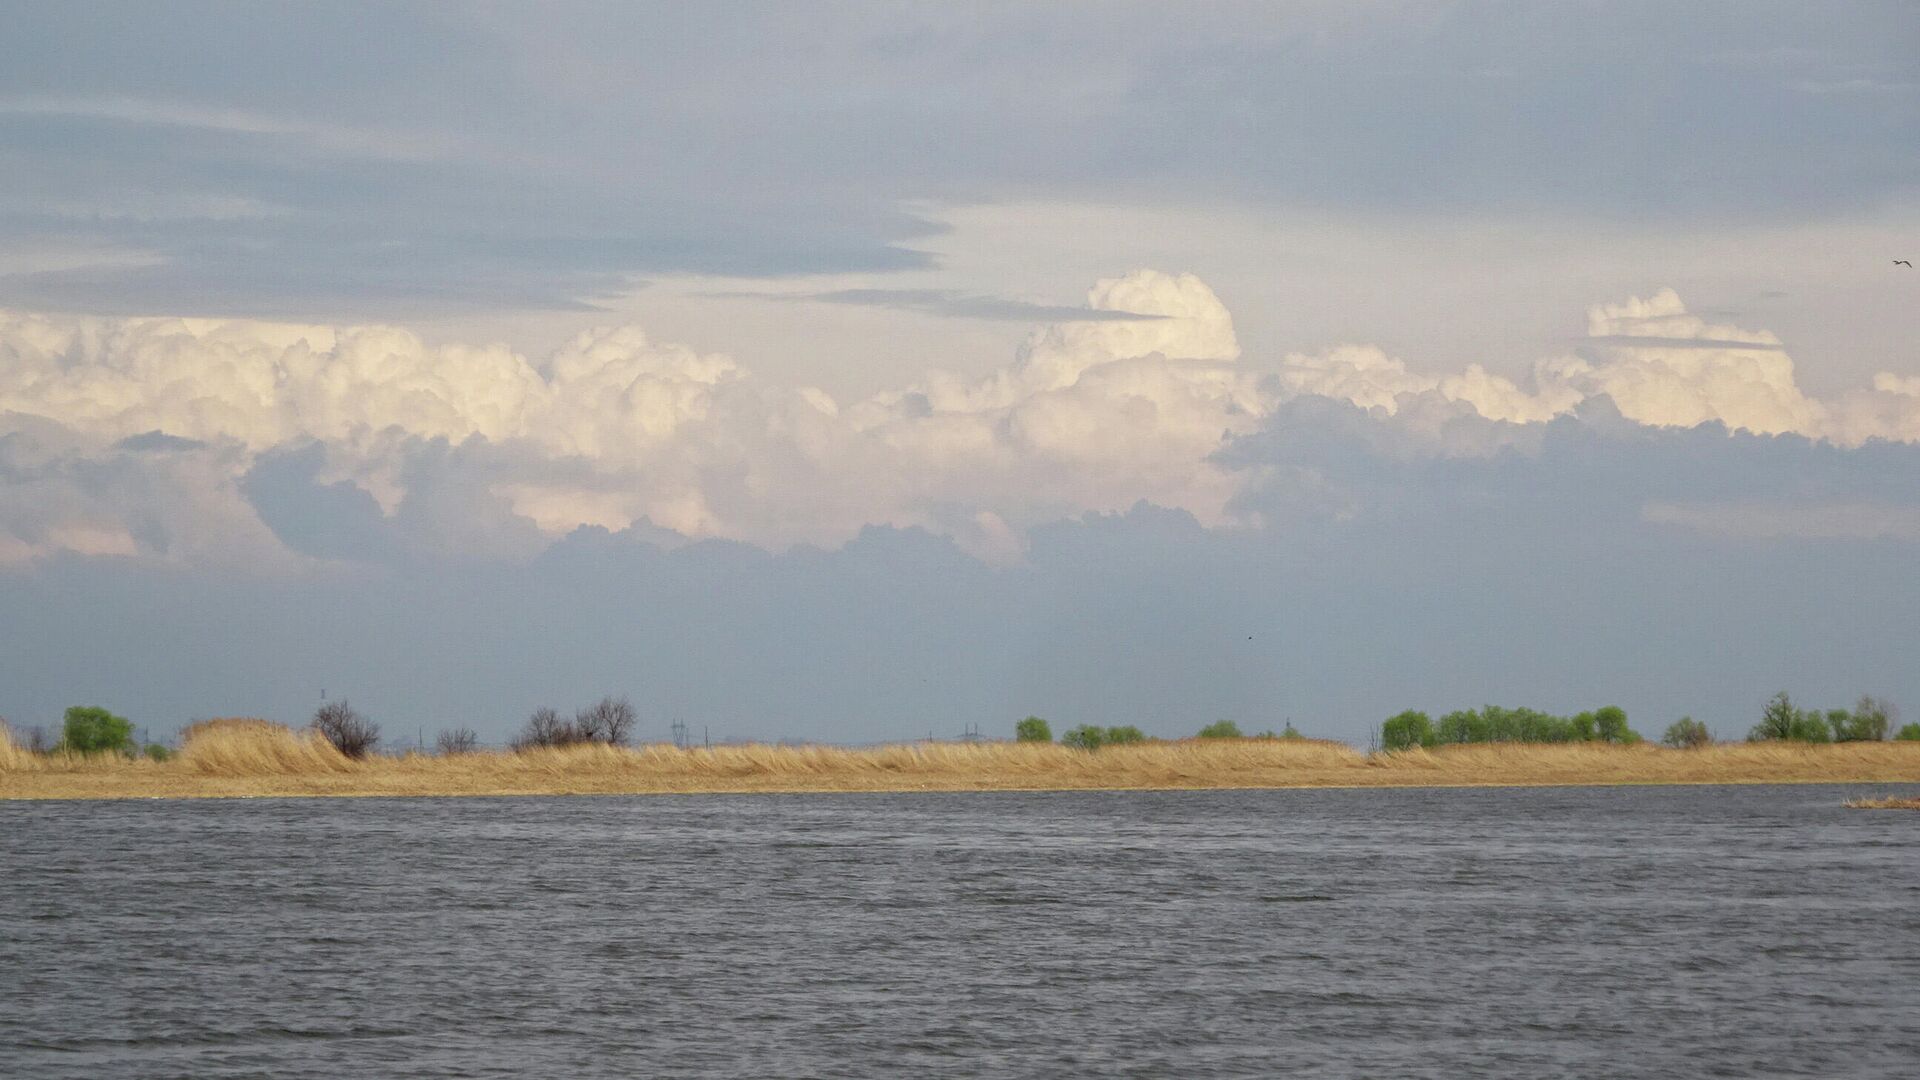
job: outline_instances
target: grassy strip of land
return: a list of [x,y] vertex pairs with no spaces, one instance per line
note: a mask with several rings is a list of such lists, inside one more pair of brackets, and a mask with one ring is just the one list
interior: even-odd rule
[[1899,809],[1920,810],[1920,798],[1913,798],[1889,796],[1890,797],[1867,797],[1850,800],[1844,804],[1849,808],[1862,809]]
[[0,798],[41,799],[302,796],[442,796],[736,792],[946,791],[1769,783],[1920,783],[1920,743],[1870,742],[1824,745],[1772,742],[1671,749],[1640,744],[1473,744],[1366,754],[1335,742],[1304,739],[1197,739],[1080,749],[1047,743],[916,743],[862,749],[761,745],[684,749],[663,745],[625,747],[594,743],[516,751],[348,758],[318,735],[259,721],[206,724],[170,760],[25,751],[0,737]]

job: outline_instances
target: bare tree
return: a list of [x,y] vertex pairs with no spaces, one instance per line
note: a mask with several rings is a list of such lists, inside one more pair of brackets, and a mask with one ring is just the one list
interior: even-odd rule
[[363,758],[378,744],[380,727],[352,708],[345,700],[324,704],[314,715],[311,727],[325,738],[344,756],[355,759]]
[[535,710],[530,716],[520,735],[513,741],[513,749],[519,750],[570,745],[581,740],[575,724],[561,718],[556,710],[544,706]]
[[462,726],[448,730],[440,731],[437,738],[437,750],[440,755],[447,756],[474,753],[478,747],[478,740],[476,732],[470,728]]
[[582,741],[597,741],[612,745],[627,745],[637,722],[637,712],[625,697],[616,698],[610,696],[576,713],[575,724]]

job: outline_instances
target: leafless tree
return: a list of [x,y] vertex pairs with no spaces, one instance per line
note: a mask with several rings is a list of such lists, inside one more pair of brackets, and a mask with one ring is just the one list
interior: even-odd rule
[[582,741],[597,741],[612,745],[627,745],[637,724],[637,713],[626,697],[614,698],[610,696],[577,712],[574,724]]
[[345,757],[357,759],[365,757],[378,744],[380,727],[352,708],[345,700],[324,704],[314,715],[310,726],[325,738]]
[[581,740],[575,724],[561,718],[557,711],[549,707],[540,707],[532,713],[521,733],[513,742],[513,749],[519,750],[570,745]]
[[476,732],[470,728],[462,726],[448,730],[440,731],[437,738],[437,750],[440,755],[447,756],[474,753],[478,747],[478,740]]

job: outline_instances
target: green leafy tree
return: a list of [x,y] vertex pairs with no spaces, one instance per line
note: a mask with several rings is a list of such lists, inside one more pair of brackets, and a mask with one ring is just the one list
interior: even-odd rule
[[1097,726],[1083,724],[1070,729],[1061,736],[1061,744],[1070,747],[1087,750],[1096,750],[1105,742],[1106,731]]
[[1853,710],[1850,731],[1852,739],[1856,741],[1880,741],[1888,738],[1897,719],[1897,710],[1891,702],[1864,694],[1857,702]]
[[1817,711],[1805,710],[1797,712],[1790,725],[1788,738],[1793,741],[1812,743],[1826,743],[1831,741],[1831,728],[1827,718]]
[[84,753],[118,752],[129,753],[134,752],[133,727],[128,720],[100,707],[73,706],[65,710],[62,737],[60,747],[71,752]]
[[1904,724],[1892,737],[1899,741],[1920,741],[1920,722]]
[[1148,738],[1138,727],[1131,725],[1123,725],[1105,729],[1102,742],[1109,745],[1122,745],[1142,743]]
[[167,746],[156,743],[149,743],[144,748],[143,752],[145,757],[156,762],[164,762],[172,759],[173,753]]
[[1435,741],[1442,744],[1454,744],[1486,741],[1487,727],[1480,713],[1474,710],[1457,710],[1441,716],[1435,731]]
[[1706,746],[1712,744],[1712,736],[1705,724],[1688,717],[1682,717],[1669,726],[1662,738],[1662,742],[1669,747],[1690,749]]
[[1053,738],[1050,726],[1046,720],[1037,716],[1030,716],[1015,724],[1015,739],[1020,742],[1038,742],[1051,743]]
[[1784,690],[1775,694],[1763,708],[1762,718],[1749,734],[1749,741],[1783,740],[1792,738],[1801,712],[1792,704],[1789,694]]
[[1301,740],[1305,738],[1294,726],[1289,720],[1285,725],[1283,730],[1278,737],[1283,740]]
[[1632,730],[1628,723],[1627,713],[1616,706],[1608,706],[1594,711],[1597,738],[1612,743],[1629,745],[1641,742],[1641,736]]
[[1387,720],[1382,724],[1382,745],[1388,751],[1433,746],[1436,742],[1436,735],[1429,717],[1425,712],[1407,710]]
[[1238,739],[1244,736],[1235,722],[1228,720],[1221,720],[1204,727],[1199,731],[1197,737],[1203,739]]

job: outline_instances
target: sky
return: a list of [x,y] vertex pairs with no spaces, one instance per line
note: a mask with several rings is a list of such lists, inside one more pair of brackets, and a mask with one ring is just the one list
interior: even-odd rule
[[716,737],[865,742],[1008,729],[1025,714],[1181,735],[1220,718],[1364,743],[1384,715],[1503,702],[1567,712],[1617,702],[1651,734],[1684,713],[1737,737],[1776,689],[1824,707],[1870,692],[1920,710],[1920,271],[1920,158],[1920,10],[1909,3],[1346,3],[1266,5],[171,5],[4,5],[9,61],[0,67],[0,717],[45,726],[68,704],[104,704],[163,734],[196,717],[255,714],[301,723],[325,693],[354,701],[400,741],[459,724],[502,742],[533,708],[628,694],[650,739],[677,719]]

